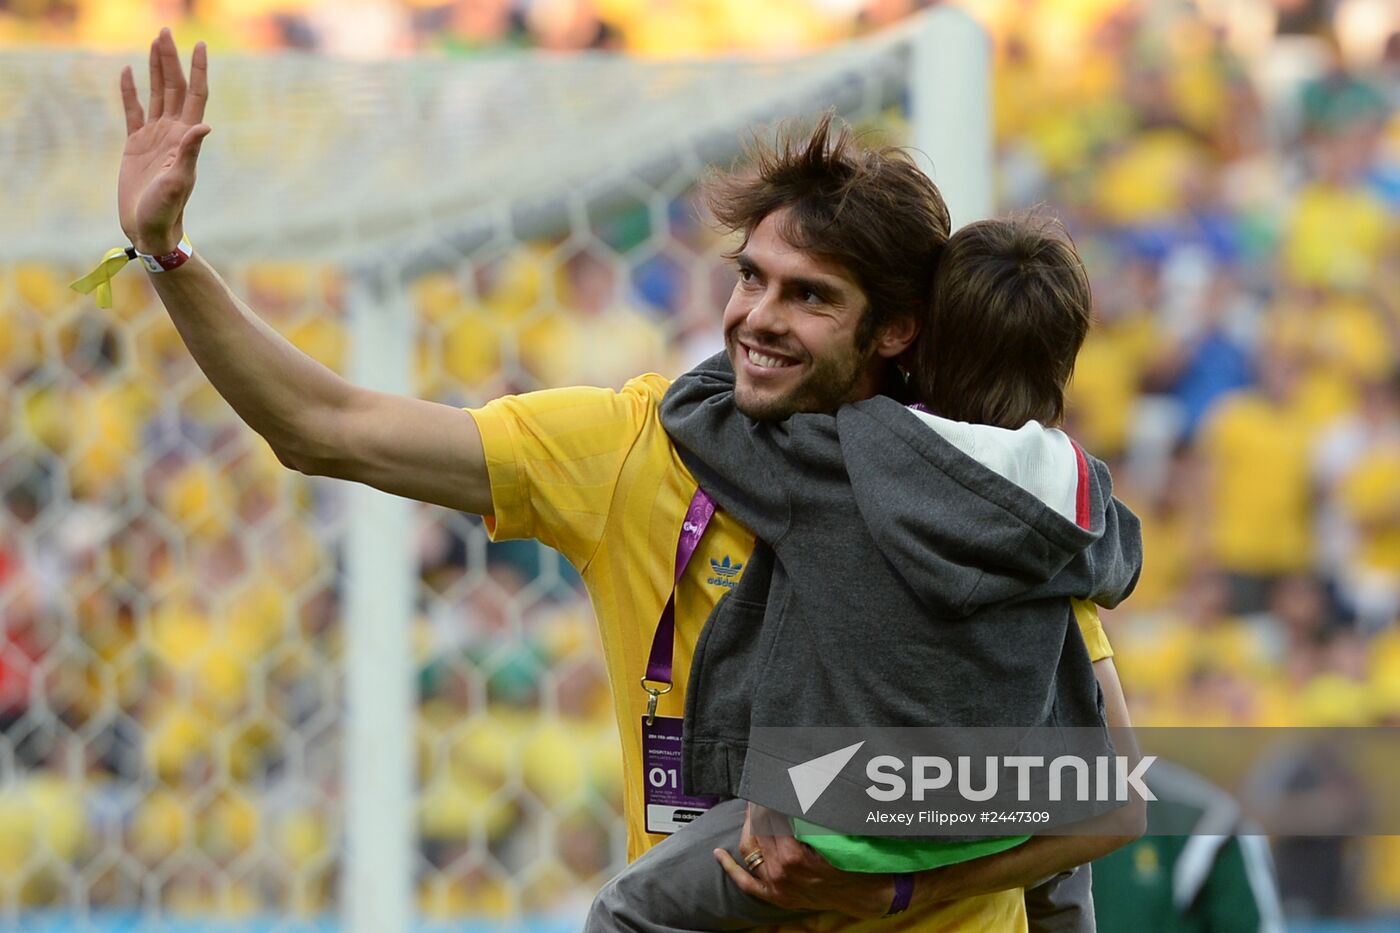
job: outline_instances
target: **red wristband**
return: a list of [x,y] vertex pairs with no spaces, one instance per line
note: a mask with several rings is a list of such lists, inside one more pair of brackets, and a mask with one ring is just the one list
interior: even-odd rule
[[182,238],[176,248],[170,252],[159,255],[146,254],[136,251],[136,257],[140,259],[146,270],[152,274],[172,271],[178,268],[188,260],[192,254],[192,246],[187,238]]
[[911,905],[914,889],[914,876],[910,873],[901,873],[894,876],[895,886],[894,896],[890,907],[885,916],[892,916],[903,912]]

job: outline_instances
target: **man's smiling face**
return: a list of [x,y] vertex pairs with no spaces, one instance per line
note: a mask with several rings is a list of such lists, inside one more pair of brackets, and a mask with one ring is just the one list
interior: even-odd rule
[[865,348],[857,347],[858,328],[869,307],[865,296],[848,271],[837,263],[800,251],[781,235],[785,211],[781,210],[765,217],[753,230],[737,260],[738,280],[724,312],[725,345],[736,376],[735,402],[742,413],[759,420],[778,420],[799,412],[832,412],[844,403],[874,395],[886,364],[874,341]]

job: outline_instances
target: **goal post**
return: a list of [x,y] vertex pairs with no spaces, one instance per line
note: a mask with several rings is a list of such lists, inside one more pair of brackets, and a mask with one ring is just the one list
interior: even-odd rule
[[[244,930],[311,929],[335,914],[348,933],[391,933],[466,917],[512,924],[578,916],[594,889],[621,866],[620,757],[588,602],[560,557],[535,544],[488,545],[481,521],[357,487],[288,474],[208,387],[140,274],[123,271],[110,312],[63,287],[120,239],[112,202],[123,132],[115,79],[127,59],[71,52],[0,52],[0,157],[12,186],[0,222],[0,516],[0,620],[0,916],[7,922],[56,915],[104,933],[118,916],[162,923],[185,915],[236,919]],[[187,223],[194,241],[241,297],[293,342],[360,385],[470,406],[503,393],[576,383],[610,384],[651,369],[674,375],[718,347],[727,245],[699,218],[694,184],[709,165],[729,166],[749,133],[833,109],[860,129],[913,148],[948,200],[956,227],[993,210],[989,40],[963,11],[939,7],[886,32],[799,57],[654,62],[591,54],[347,62],[302,55],[216,56],[211,69],[211,126]]]

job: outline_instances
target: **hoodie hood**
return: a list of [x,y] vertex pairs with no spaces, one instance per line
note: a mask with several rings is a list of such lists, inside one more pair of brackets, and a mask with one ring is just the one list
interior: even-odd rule
[[[1090,577],[1090,591],[1066,595],[1104,595],[1108,589],[1103,558],[1092,551],[1116,516],[1107,468],[1083,453],[1065,434],[1032,422],[1018,431],[951,421],[911,409],[883,396],[844,406],[836,417],[841,447],[857,506],[876,545],[892,566],[915,571],[899,574],[921,600],[957,616],[1051,583],[1076,561]],[[936,566],[944,572],[925,572]]]

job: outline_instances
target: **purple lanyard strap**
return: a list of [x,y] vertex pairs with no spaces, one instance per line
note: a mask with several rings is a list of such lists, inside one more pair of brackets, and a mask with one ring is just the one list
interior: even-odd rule
[[[645,676],[641,678],[641,685],[649,695],[646,721],[649,726],[654,722],[658,697],[672,691],[673,657],[675,622],[675,590],[715,512],[715,501],[702,489],[697,488],[682,524],[677,543],[673,587],[662,611],[654,637]],[[665,689],[653,688],[650,683],[663,684]]]

